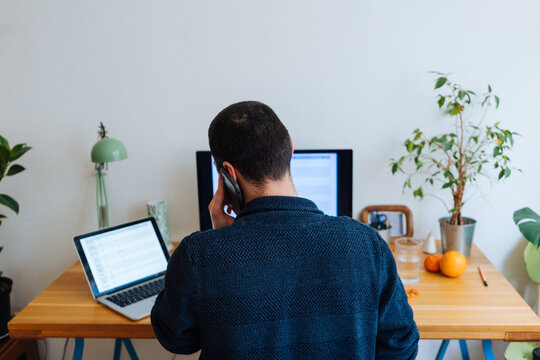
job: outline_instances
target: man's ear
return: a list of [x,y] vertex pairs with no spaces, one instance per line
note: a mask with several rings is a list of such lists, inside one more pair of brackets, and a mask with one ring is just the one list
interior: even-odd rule
[[291,151],[291,153],[294,153],[294,147],[292,139],[292,137],[290,137]]
[[235,168],[229,162],[225,161],[223,163],[223,167],[227,170],[233,179],[238,182],[238,175]]

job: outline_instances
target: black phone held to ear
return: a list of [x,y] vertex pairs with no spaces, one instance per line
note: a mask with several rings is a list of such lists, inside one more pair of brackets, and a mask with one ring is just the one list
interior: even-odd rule
[[241,211],[244,205],[243,195],[241,189],[238,184],[230,174],[226,168],[221,167],[219,171],[223,177],[227,199],[232,207],[233,211],[237,214]]

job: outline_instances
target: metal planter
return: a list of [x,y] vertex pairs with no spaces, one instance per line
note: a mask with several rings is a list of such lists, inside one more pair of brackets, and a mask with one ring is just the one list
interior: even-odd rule
[[465,225],[452,225],[448,223],[451,217],[444,217],[439,219],[442,243],[442,248],[443,254],[451,250],[455,250],[467,257],[469,256],[472,245],[476,222],[477,221],[471,218],[463,217]]

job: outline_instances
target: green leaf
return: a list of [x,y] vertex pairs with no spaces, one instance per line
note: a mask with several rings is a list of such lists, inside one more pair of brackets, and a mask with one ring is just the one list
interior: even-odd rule
[[413,195],[416,197],[420,197],[418,198],[422,199],[424,194],[423,195],[423,191],[422,187],[419,187],[418,189],[413,192]]
[[9,151],[9,142],[5,138],[0,135],[0,146],[3,147],[7,148]]
[[19,212],[19,205],[16,200],[9,196],[5,194],[0,194],[0,204],[2,204],[8,207],[16,213],[18,214]]
[[458,97],[459,99],[463,99],[465,96],[466,94],[467,93],[461,90],[459,90],[458,93]]
[[22,147],[25,145],[23,144],[18,144],[16,145],[12,148],[10,152],[12,156],[22,149]]
[[406,145],[406,149],[407,147],[408,152],[412,152],[414,147],[414,146],[413,142],[412,142],[408,140],[407,139]]
[[451,186],[452,186],[453,182],[451,181],[448,182],[444,184],[443,185],[442,187],[443,189],[448,188]]
[[519,229],[523,236],[537,248],[539,248],[540,244],[540,224],[539,222],[527,221],[528,222],[523,222],[518,225]]
[[444,173],[444,177],[454,180],[452,179],[455,179],[452,173],[448,170],[447,169]]
[[433,89],[438,89],[442,87],[447,81],[447,78],[445,77],[439,77],[436,81],[435,88]]
[[510,168],[506,168],[504,172],[504,175],[507,179],[511,174],[511,170]]
[[456,115],[460,113],[463,108],[462,106],[457,103],[454,103],[452,107],[448,110],[448,113],[451,115]]
[[496,104],[496,108],[500,107],[499,106],[500,101],[499,97],[495,95],[494,97],[495,99]]
[[[10,154],[11,159],[9,160],[14,161],[18,159],[28,151],[32,149],[31,147],[26,146],[26,144],[17,144],[12,150]],[[17,149],[16,151],[14,150]]]
[[443,104],[444,106],[445,100],[446,100],[444,96],[440,95],[439,96],[439,100],[437,101],[439,108],[442,108]]
[[540,223],[540,215],[538,214],[528,207],[525,207],[515,211],[513,214],[513,220],[516,225],[518,225],[521,221],[525,220],[530,221],[536,221]]
[[2,146],[0,146],[0,177],[1,177],[8,165],[9,160],[10,158],[10,154],[8,149]]
[[493,157],[495,157],[499,155],[500,153],[500,149],[497,145],[496,147],[494,147],[493,153]]
[[488,83],[488,91],[491,92],[492,92],[492,89],[490,85]]
[[421,131],[417,131],[416,135],[414,139],[414,141],[418,140],[422,135],[423,133]]
[[499,171],[498,180],[499,180],[503,177],[505,173],[505,169],[501,169],[500,173]]
[[454,142],[453,141],[449,141],[445,143],[444,144],[444,150],[447,151],[451,149],[454,144]]
[[396,161],[395,163],[393,163],[391,168],[392,174],[395,174],[397,171],[398,169],[398,165]]
[[8,176],[12,176],[21,172],[25,170],[26,169],[22,166],[17,164],[13,164],[8,170],[6,175]]

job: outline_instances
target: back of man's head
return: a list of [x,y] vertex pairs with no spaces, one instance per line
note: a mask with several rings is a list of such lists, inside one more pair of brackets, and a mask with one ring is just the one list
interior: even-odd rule
[[223,161],[228,161],[249,181],[256,184],[262,184],[269,180],[279,180],[290,173],[290,164],[292,153],[289,133],[278,117],[270,107],[257,101],[246,101],[233,104],[221,111],[212,122],[208,131],[210,148],[218,168],[222,166]]

